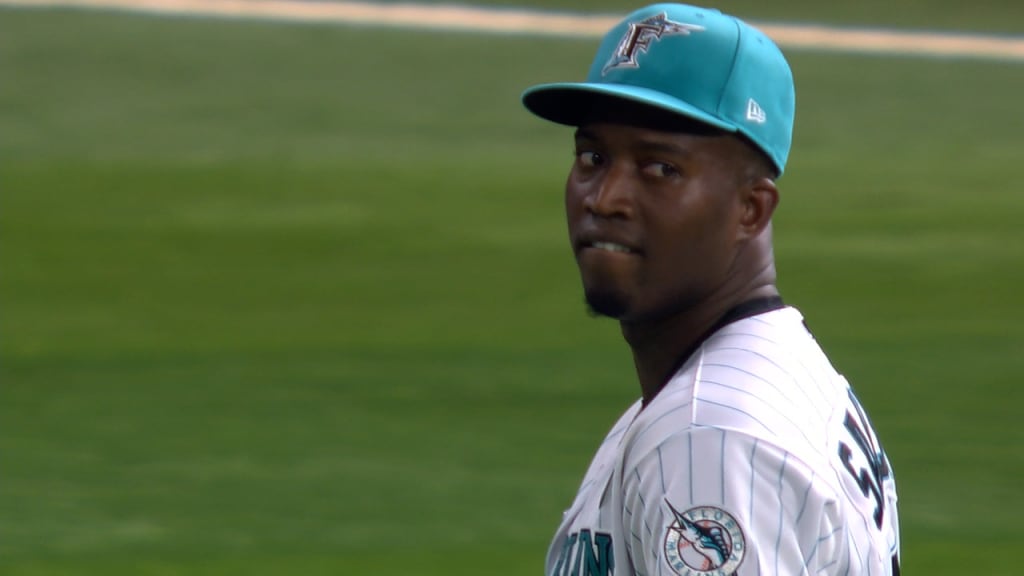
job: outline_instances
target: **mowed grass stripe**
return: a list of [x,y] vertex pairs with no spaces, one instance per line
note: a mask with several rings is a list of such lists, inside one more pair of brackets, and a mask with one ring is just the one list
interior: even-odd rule
[[[53,7],[119,10],[144,13],[309,22],[325,22],[438,30],[592,38],[600,36],[618,21],[621,15],[541,11],[522,9],[502,9],[468,6],[413,4],[379,4],[367,2],[334,2],[299,0],[270,0],[255,2],[244,0],[0,0],[0,6],[48,8]],[[1024,37],[909,31],[763,22],[754,22],[783,47],[840,52],[901,54],[940,57],[967,57],[1024,61]]]

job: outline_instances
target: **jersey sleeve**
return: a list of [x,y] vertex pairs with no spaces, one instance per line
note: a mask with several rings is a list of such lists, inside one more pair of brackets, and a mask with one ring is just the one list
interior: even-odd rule
[[626,550],[635,573],[649,576],[714,574],[724,576],[843,574],[849,570],[849,545],[833,485],[803,462],[775,445],[743,433],[708,427],[696,427],[670,435],[658,444],[625,459],[623,471],[623,530],[627,538]]

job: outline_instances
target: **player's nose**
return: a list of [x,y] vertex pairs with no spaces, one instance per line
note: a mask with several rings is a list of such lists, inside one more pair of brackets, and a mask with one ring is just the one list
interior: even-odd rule
[[630,177],[628,168],[613,162],[603,173],[600,178],[590,189],[583,199],[583,208],[595,216],[607,218],[631,218],[633,214],[633,189],[635,184]]

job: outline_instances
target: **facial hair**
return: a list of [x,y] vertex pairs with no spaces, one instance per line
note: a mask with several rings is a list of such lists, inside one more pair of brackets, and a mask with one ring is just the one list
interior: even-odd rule
[[622,294],[612,291],[588,290],[584,292],[589,315],[597,317],[601,316],[618,319],[622,317],[628,310],[628,304],[626,299]]

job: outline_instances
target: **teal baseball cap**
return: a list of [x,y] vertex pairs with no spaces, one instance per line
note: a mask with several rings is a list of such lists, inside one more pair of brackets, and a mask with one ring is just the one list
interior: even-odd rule
[[542,84],[527,89],[522,96],[524,106],[537,116],[560,124],[579,126],[596,106],[612,106],[618,98],[680,115],[725,131],[742,134],[770,158],[780,174],[784,171],[791,146],[795,104],[795,91],[791,69],[781,51],[765,34],[739,19],[708,8],[666,3],[647,6],[630,14],[604,36],[585,81]]

